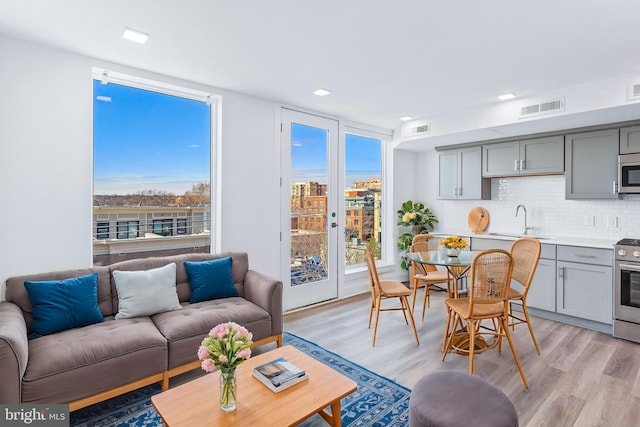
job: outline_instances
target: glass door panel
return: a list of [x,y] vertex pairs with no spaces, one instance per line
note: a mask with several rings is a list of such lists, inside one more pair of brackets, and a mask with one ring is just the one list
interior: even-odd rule
[[289,212],[281,216],[287,221],[283,226],[283,276],[290,279],[285,287],[284,303],[285,310],[337,298],[337,275],[336,266],[337,252],[336,183],[338,126],[337,121],[286,109],[282,109],[282,151],[283,174],[282,193],[283,197],[282,206],[289,206]]

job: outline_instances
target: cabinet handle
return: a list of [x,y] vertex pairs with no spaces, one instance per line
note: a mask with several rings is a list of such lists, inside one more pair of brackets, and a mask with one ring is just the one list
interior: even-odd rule
[[525,170],[525,160],[522,160],[521,158],[520,163],[520,170]]
[[515,171],[516,171],[520,170],[518,168],[518,162],[517,158],[514,162],[514,167]]
[[563,267],[559,267],[558,270],[558,277],[562,279],[563,277]]
[[458,194],[458,188],[456,187],[453,188],[454,194],[456,197]]
[[458,187],[458,194],[456,195],[461,196],[463,195],[462,188],[460,187]]
[[575,254],[576,257],[580,258],[593,259],[597,258],[597,257],[593,255],[589,255]]
[[613,184],[612,186],[613,188],[612,187],[613,194],[616,194],[617,192],[617,182],[614,180],[612,184]]

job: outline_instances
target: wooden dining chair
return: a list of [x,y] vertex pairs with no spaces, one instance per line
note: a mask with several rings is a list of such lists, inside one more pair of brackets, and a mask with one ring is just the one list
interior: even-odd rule
[[[372,314],[375,310],[375,319],[372,346],[375,346],[377,329],[380,311],[395,311],[402,310],[406,323],[410,324],[416,340],[419,346],[419,340],[413,316],[412,310],[407,297],[411,295],[411,290],[398,281],[380,281],[378,275],[374,257],[370,250],[366,248],[366,258],[370,281],[371,297],[371,303],[369,317],[369,329],[371,326]],[[393,299],[398,298],[401,306],[382,306],[382,301],[388,299]]]
[[[513,265],[513,260],[509,252],[499,249],[490,249],[482,252],[475,256],[472,262],[470,270],[471,274],[468,293],[468,298],[447,298],[445,303],[453,317],[454,326],[461,320],[467,322],[466,331],[469,335],[468,345],[469,369],[469,374],[473,374],[474,366],[474,356],[477,336],[494,335],[499,349],[501,351],[501,337],[506,337],[523,382],[525,387],[529,387],[520,364],[509,329],[508,320],[508,298]],[[443,354],[442,362],[453,347],[453,341],[456,331],[454,330],[448,335],[446,348]],[[493,322],[494,328],[481,328],[481,323],[487,319]]]
[[[513,330],[517,324],[526,323],[537,352],[540,356],[540,350],[534,334],[529,315],[526,300],[529,289],[538,264],[541,252],[541,245],[539,240],[534,238],[521,238],[514,241],[510,249],[510,253],[514,263],[512,275],[512,280],[517,282],[519,289],[515,289],[512,282],[509,292],[509,323]],[[521,304],[523,318],[513,313],[513,303]]]
[[[417,297],[417,290],[424,287],[422,313],[422,321],[424,321],[425,311],[426,307],[430,307],[430,286],[438,284],[446,284],[448,291],[452,278],[447,271],[438,270],[435,265],[423,264],[418,264],[415,262],[411,262],[409,267],[410,275],[410,285],[412,288],[412,311],[415,312],[415,305]],[[433,244],[432,235],[422,234],[414,237],[410,250],[410,252],[424,252],[437,249]]]

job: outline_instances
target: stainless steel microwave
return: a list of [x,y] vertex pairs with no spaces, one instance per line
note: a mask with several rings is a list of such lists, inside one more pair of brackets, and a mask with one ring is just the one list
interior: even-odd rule
[[618,156],[618,173],[619,193],[640,193],[640,154],[625,154]]

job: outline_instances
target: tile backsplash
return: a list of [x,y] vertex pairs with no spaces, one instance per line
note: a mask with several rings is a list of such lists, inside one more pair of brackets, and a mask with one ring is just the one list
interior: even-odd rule
[[454,201],[438,200],[432,209],[439,220],[435,230],[468,230],[467,218],[470,210],[476,206],[481,206],[489,210],[490,220],[487,232],[522,233],[524,225],[524,214],[521,210],[516,218],[516,205],[523,204],[527,210],[527,225],[535,227],[529,234],[548,236],[579,237],[601,239],[640,238],[640,195],[625,195],[619,200],[565,200],[565,175],[543,176],[504,178],[492,178],[491,183],[492,200]]

